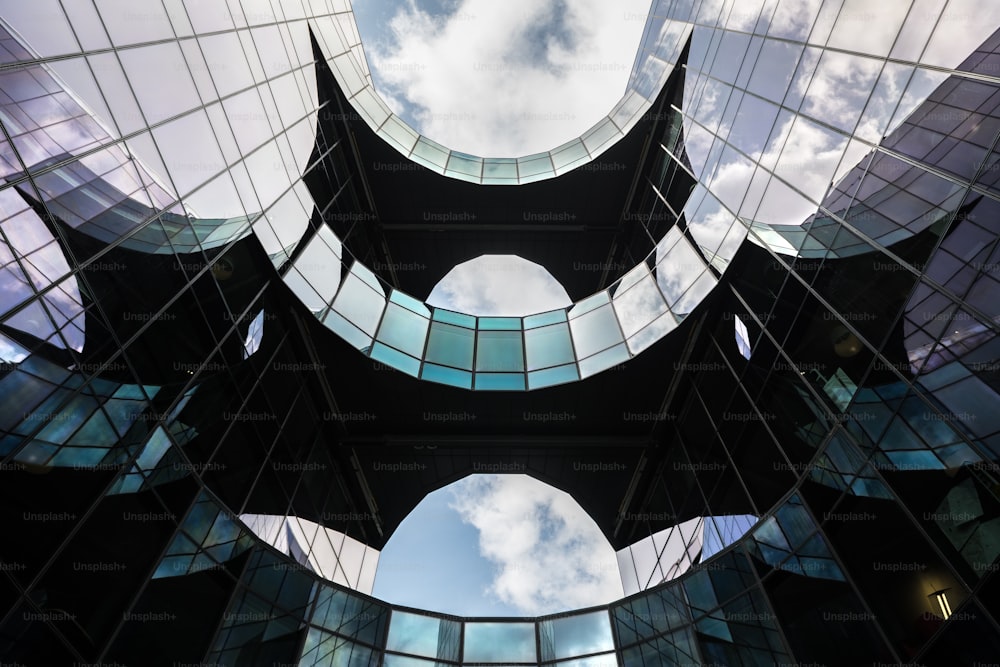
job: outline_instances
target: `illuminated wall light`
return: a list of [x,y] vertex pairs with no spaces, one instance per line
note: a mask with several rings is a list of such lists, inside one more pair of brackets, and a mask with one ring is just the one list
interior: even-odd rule
[[933,598],[937,603],[940,609],[941,614],[944,619],[948,619],[952,614],[952,610],[946,595],[948,588],[936,591],[928,596],[929,598]]

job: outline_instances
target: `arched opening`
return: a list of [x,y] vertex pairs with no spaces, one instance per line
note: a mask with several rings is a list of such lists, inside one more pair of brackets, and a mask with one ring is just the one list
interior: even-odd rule
[[615,552],[593,520],[570,495],[524,474],[473,474],[427,495],[402,522],[381,552],[372,595],[389,602],[440,612],[468,616],[535,616],[605,604],[622,597],[623,593]]

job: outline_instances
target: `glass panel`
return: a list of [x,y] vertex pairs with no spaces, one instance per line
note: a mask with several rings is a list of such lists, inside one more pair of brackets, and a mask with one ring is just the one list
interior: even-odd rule
[[425,340],[429,323],[428,320],[405,308],[391,302],[386,310],[378,332],[377,339],[415,357],[420,357],[423,353]]
[[424,303],[398,290],[394,290],[390,296],[390,301],[398,304],[428,319],[431,317],[430,311]]
[[613,300],[614,308],[626,338],[632,336],[667,310],[667,306],[648,269],[644,264],[637,267],[623,278],[622,287],[627,283],[635,283],[624,291],[617,291]]
[[433,315],[435,321],[445,322],[473,329],[476,327],[476,318],[472,316],[454,312],[435,307]]
[[484,182],[488,179],[495,181],[517,183],[517,166],[516,159],[510,158],[491,158],[484,161],[484,165],[483,176]]
[[566,311],[563,309],[530,316],[524,318],[524,329],[528,329],[567,321]]
[[357,276],[353,271],[348,275],[333,305],[334,309],[340,313],[346,319],[370,335],[373,335],[386,304],[384,296],[377,293]]
[[539,156],[531,156],[527,158],[520,158],[518,161],[518,171],[519,177],[523,179],[544,174],[551,174],[553,170],[551,160],[547,154]]
[[502,331],[517,331],[521,329],[521,322],[520,318],[506,317],[479,317],[479,330]]
[[431,326],[430,334],[425,357],[425,361],[472,370],[475,334],[474,330],[434,321]]
[[582,138],[586,147],[592,156],[599,152],[611,142],[622,136],[618,129],[609,118],[605,117],[602,121],[599,121],[597,125],[586,133]]
[[614,646],[608,614],[605,610],[581,615],[544,621],[540,625],[540,634],[547,637],[551,632],[552,646],[543,641],[541,659],[545,661],[572,657],[613,650]]
[[619,345],[579,362],[581,378],[586,378],[596,373],[626,361],[630,358],[627,346],[623,343]]
[[535,627],[533,623],[500,623],[466,622],[465,627],[465,648],[463,658],[463,662],[484,662],[488,663],[509,662],[537,662],[535,642]]
[[460,623],[432,617],[398,611],[394,610],[391,615],[386,649],[427,657],[456,661],[459,657]]
[[525,388],[525,378],[523,374],[519,373],[477,373],[475,376],[475,390],[506,390],[523,391]]
[[575,381],[579,379],[579,373],[576,364],[570,364],[562,366],[528,373],[528,389],[535,389]]
[[479,331],[477,343],[476,371],[491,371],[514,372],[524,370],[524,364],[521,331]]
[[571,319],[578,317],[597,308],[602,305],[610,302],[608,294],[605,290],[584,299],[578,302],[569,310],[568,317]]
[[576,139],[556,149],[552,153],[552,159],[555,169],[559,170],[563,170],[584,161],[589,160],[589,156],[581,140]]
[[575,358],[568,328],[566,323],[562,323],[546,327],[525,331],[525,340],[528,371],[574,362]]
[[371,358],[381,362],[406,373],[417,378],[420,366],[420,361],[394,349],[386,346],[381,343],[376,342],[372,349],[370,354]]
[[446,170],[446,173],[450,175],[460,174],[470,176],[479,179],[482,173],[482,159],[468,155],[452,152],[449,158]]
[[438,168],[440,170],[444,168],[448,160],[448,152],[446,148],[430,140],[425,137],[421,136],[418,141],[414,149],[412,158],[422,158]]
[[427,380],[450,385],[467,389],[472,389],[472,373],[468,371],[464,371],[437,365],[425,363],[422,372],[421,377]]
[[578,359],[585,357],[623,341],[618,322],[611,305],[607,304],[578,318],[569,320]]
[[396,145],[404,154],[409,154],[416,142],[418,137],[416,133],[398,118],[392,115],[383,125],[379,132],[383,136],[392,143]]

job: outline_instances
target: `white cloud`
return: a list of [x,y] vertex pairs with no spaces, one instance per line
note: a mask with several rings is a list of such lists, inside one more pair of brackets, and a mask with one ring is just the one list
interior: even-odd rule
[[473,260],[457,265],[435,286],[427,300],[428,304],[473,315],[486,316],[522,316],[544,312],[571,305],[572,302],[559,282],[543,267],[514,255],[484,255]]
[[377,75],[377,87],[385,99],[404,103],[394,109],[406,118],[408,109],[424,135],[450,148],[483,156],[519,156],[548,150],[583,134],[610,110],[624,94],[650,5],[649,0],[625,0],[613,3],[596,0],[513,0],[501,3],[484,0],[463,0],[454,4],[454,11],[446,16],[431,16],[416,0],[409,0],[390,21],[391,38],[381,45],[365,41],[366,53]]
[[450,506],[458,512],[463,521],[475,527],[480,533],[479,546],[481,555],[495,564],[494,580],[488,592],[517,607],[526,615],[532,616],[604,604],[623,597],[623,593],[615,553],[594,522],[569,495],[525,475],[473,475],[451,486],[453,501]]

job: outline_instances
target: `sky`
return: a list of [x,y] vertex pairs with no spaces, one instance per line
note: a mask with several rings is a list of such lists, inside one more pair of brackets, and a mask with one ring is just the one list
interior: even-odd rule
[[572,301],[562,286],[544,267],[514,255],[483,255],[472,260],[457,265],[434,287],[426,302],[435,306],[478,316],[518,316],[531,315],[572,305]]
[[583,134],[611,109],[624,94],[651,3],[647,0],[506,0],[406,0],[402,2],[379,0],[357,0],[353,6],[377,90],[396,113],[431,139],[455,150],[487,157],[514,157],[546,151]]
[[530,477],[518,474],[499,475],[474,474],[428,495],[399,526],[381,553],[373,595],[389,602],[457,615],[480,616],[536,616],[609,603],[624,596],[614,550],[586,512],[567,494]]

